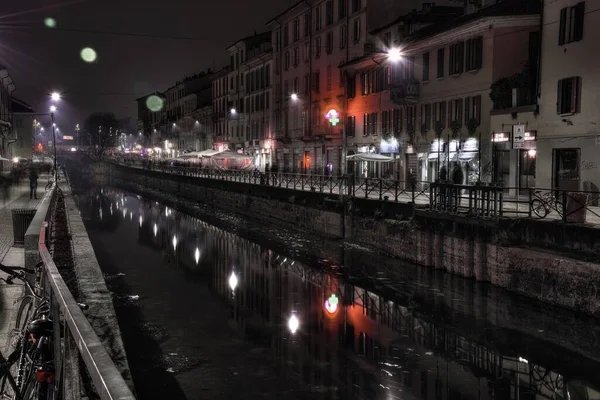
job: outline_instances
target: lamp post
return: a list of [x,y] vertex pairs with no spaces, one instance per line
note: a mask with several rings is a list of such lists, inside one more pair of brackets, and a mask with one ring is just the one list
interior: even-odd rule
[[[57,180],[57,159],[56,138],[56,131],[55,133],[56,128],[55,125],[54,112],[50,113],[52,124],[53,145],[54,161],[54,181],[56,184]],[[53,106],[52,105],[51,110],[55,111],[57,107]]]

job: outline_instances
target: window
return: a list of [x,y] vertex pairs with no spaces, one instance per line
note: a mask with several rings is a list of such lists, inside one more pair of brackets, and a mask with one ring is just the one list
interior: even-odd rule
[[305,13],[303,17],[303,33],[305,38],[309,36],[310,32],[310,15],[309,13]]
[[347,82],[346,86],[347,90],[347,96],[349,99],[357,97],[356,96],[356,77],[354,76],[352,77],[347,77]]
[[313,88],[315,92],[319,93],[320,89],[320,75],[319,71],[315,71],[313,77]]
[[394,109],[392,115],[392,132],[396,134],[397,135],[402,132],[403,127],[402,124],[402,109]]
[[349,116],[347,117],[346,130],[346,136],[351,137],[355,136],[356,122],[356,117],[354,116]]
[[340,69],[339,70],[339,86],[343,88],[345,83],[346,74],[344,70]]
[[284,69],[286,72],[289,68],[290,64],[290,56],[289,51],[286,51],[284,55]]
[[304,94],[307,95],[309,94],[310,87],[309,82],[309,76],[307,73],[304,77]]
[[360,40],[361,33],[360,18],[358,18],[353,21],[353,41],[354,43],[358,43]]
[[326,26],[333,24],[333,0],[327,0],[326,5]]
[[440,48],[437,52],[437,78],[443,78],[444,76],[444,67],[445,63],[444,62],[445,54],[445,50],[444,48]]
[[287,24],[285,24],[283,28],[283,46],[286,47],[289,43],[289,25]]
[[347,11],[347,1],[349,0],[338,0],[338,19],[340,19],[340,20],[346,17]]
[[300,32],[299,19],[295,19],[293,22],[293,41],[295,42],[299,40],[300,38]]
[[299,63],[299,49],[297,46],[293,51],[293,63],[294,67],[297,67]]
[[384,135],[388,133],[390,133],[390,118],[391,114],[390,111],[382,111],[381,126],[381,131],[382,135]]
[[266,85],[268,88],[271,84],[270,79],[271,79],[271,75],[270,71],[271,67],[270,64],[267,64],[265,70],[265,75]]
[[579,112],[579,103],[580,77],[569,77],[558,81],[557,100],[557,114],[561,115],[566,114],[573,114]]
[[559,39],[559,45],[561,45],[582,40],[583,36],[583,29],[585,10],[585,2],[580,2],[574,6],[561,9],[560,14]]
[[332,66],[330,65],[327,66],[326,75],[326,87],[328,91],[331,90],[332,86]]
[[361,93],[363,96],[367,95],[371,93],[371,84],[370,73],[368,72],[363,72],[361,75]]
[[385,49],[390,49],[391,47],[392,42],[391,37],[391,32],[386,32],[384,35],[383,40],[383,44]]
[[422,55],[422,80],[425,82],[429,81],[429,58],[430,53],[428,52]]
[[340,49],[344,49],[346,47],[347,41],[347,29],[346,25],[341,25],[339,29],[340,29],[339,34],[339,45]]
[[483,37],[481,36],[475,38],[467,40],[466,43],[466,65],[465,67],[466,71],[470,71],[477,70],[482,68]]
[[330,31],[326,34],[326,52],[327,54],[331,54],[332,53],[333,45],[333,33],[334,32]]
[[315,7],[314,11],[315,17],[315,31],[319,31],[321,28],[321,9],[320,5],[316,7]]
[[465,122],[468,123],[472,118],[476,121],[478,126],[481,122],[481,95],[470,97],[465,98],[464,102],[465,114]]
[[306,63],[309,62],[310,58],[310,42],[309,44],[308,42],[304,44],[304,60]]
[[294,94],[298,94],[299,92],[299,79],[297,76],[293,81],[293,92]]
[[317,59],[320,57],[321,53],[321,38],[319,37],[318,36],[315,40],[315,45],[314,43],[315,51],[315,58]]
[[449,124],[454,121],[458,122],[458,126],[462,127],[463,123],[462,122],[462,112],[463,100],[461,99],[454,99],[456,100],[451,100],[448,105],[450,110],[449,117],[450,117]]
[[449,75],[454,75],[459,74],[463,72],[464,62],[464,41],[456,44],[451,45],[449,49]]
[[356,13],[356,12],[360,11],[362,4],[361,5],[361,0],[352,0],[352,13]]
[[425,105],[421,105],[420,115],[421,131],[423,134],[431,129],[431,121],[432,105],[430,104],[423,104]]

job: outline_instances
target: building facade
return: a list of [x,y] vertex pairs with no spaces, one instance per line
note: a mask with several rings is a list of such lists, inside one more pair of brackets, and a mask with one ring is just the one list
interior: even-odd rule
[[[12,131],[12,114],[11,110],[12,104],[12,94],[15,89],[15,85],[13,80],[7,69],[4,66],[0,65],[0,157],[6,159],[10,158],[8,152],[8,146],[12,139],[11,137]],[[10,168],[11,166],[9,161],[0,161],[0,172]]]
[[12,121],[13,135],[13,140],[9,146],[8,151],[9,158],[17,157],[21,158],[32,159],[35,133],[37,126],[37,122],[34,117],[35,111],[30,105],[18,99],[13,97],[12,102],[12,113],[13,117]]
[[274,67],[273,80],[275,87],[273,114],[275,136],[277,140],[275,145],[276,157],[275,162],[281,171],[326,174],[340,171],[343,129],[339,119],[345,109],[344,78],[338,68],[348,60],[364,54],[367,35],[366,21],[367,17],[365,0],[300,1],[267,23],[272,32]]
[[541,99],[540,103],[537,144],[537,160],[543,168],[537,168],[536,184],[542,188],[558,188],[566,190],[597,190],[600,185],[600,175],[598,171],[600,164],[600,121],[597,107],[600,90],[600,74],[595,67],[600,58],[594,44],[597,37],[594,33],[600,18],[600,14],[592,1],[544,0],[541,60]]
[[[371,162],[349,163],[348,169],[359,177],[383,177],[406,180],[411,176],[422,182],[456,178],[463,184],[473,184],[480,181],[493,182],[491,112],[493,106],[489,91],[494,82],[522,70],[527,59],[530,40],[537,44],[535,33],[539,28],[539,9],[534,2],[504,1],[467,14],[460,8],[428,4],[375,31],[376,42],[397,52],[395,59],[380,51],[344,65],[350,78],[348,115],[346,120],[348,137],[348,155],[360,153],[378,153],[394,156],[394,163]],[[462,173],[453,174],[456,169]]]
[[213,141],[214,149],[222,151],[229,148],[229,123],[231,111],[237,111],[233,109],[229,99],[229,74],[232,68],[228,66],[214,73],[212,77],[212,112],[213,134]]

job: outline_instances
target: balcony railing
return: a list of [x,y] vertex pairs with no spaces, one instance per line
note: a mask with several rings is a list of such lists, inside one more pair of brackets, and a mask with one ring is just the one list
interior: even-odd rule
[[415,80],[399,80],[391,83],[390,86],[390,97],[391,101],[397,104],[404,104],[418,101],[419,95],[420,93],[419,82]]

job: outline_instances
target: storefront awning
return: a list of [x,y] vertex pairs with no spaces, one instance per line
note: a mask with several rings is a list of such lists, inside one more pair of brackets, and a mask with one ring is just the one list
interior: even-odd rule
[[458,161],[458,153],[456,152],[450,152],[449,155],[449,162],[454,162]]
[[358,153],[360,154],[348,155],[346,158],[347,160],[358,161],[384,162],[389,162],[393,161],[393,157],[385,156],[380,154],[370,153]]
[[473,151],[475,152],[461,152],[459,156],[459,159],[462,161],[469,161],[477,157],[478,153],[479,152]]

